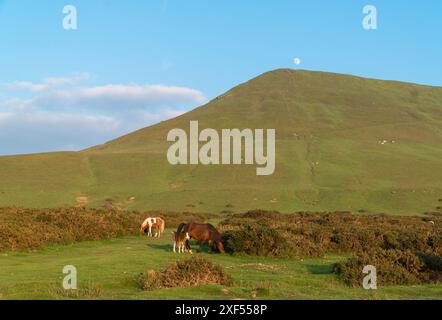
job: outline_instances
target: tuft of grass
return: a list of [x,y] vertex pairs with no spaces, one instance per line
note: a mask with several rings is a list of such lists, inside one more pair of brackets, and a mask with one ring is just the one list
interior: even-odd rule
[[266,281],[265,282],[261,282],[258,287],[257,287],[253,290],[252,291],[252,298],[260,298],[267,297],[271,295],[271,283],[270,283]]
[[100,284],[87,284],[84,288],[72,290],[61,289],[56,286],[51,287],[49,290],[49,294],[66,299],[93,299],[100,298],[102,290]]

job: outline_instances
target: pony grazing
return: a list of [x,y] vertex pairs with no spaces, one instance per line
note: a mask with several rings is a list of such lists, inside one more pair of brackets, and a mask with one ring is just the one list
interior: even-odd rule
[[160,237],[165,228],[165,222],[162,218],[158,217],[154,218],[148,217],[142,224],[140,230],[140,234],[147,233],[147,237],[152,237],[152,228],[156,228],[156,232],[155,237]]
[[172,232],[172,234],[174,241],[173,247],[173,251],[175,254],[177,249],[178,249],[178,253],[183,253],[188,252],[192,254],[192,250],[190,249],[189,251],[188,247],[188,243],[187,243],[190,239],[190,237],[188,233],[182,233]]
[[176,232],[172,232],[172,236],[174,241],[173,246],[173,252],[176,253],[176,248],[178,248],[178,253],[181,253],[188,252],[192,254],[192,251],[189,244],[190,237],[188,233],[186,233],[182,232],[183,229],[185,225],[184,223],[181,223],[178,228]]
[[201,224],[192,222],[187,224],[183,227],[182,232],[188,234],[192,238],[198,241],[200,246],[200,251],[202,246],[207,241],[209,245],[209,253],[213,252],[212,251],[212,245],[214,244],[216,248],[220,251],[221,254],[225,252],[221,235],[218,231],[213,225],[209,224]]

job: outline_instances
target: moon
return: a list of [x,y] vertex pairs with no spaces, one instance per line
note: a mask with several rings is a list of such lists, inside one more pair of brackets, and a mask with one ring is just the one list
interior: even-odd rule
[[295,65],[300,65],[301,63],[301,59],[299,58],[295,58],[294,61]]

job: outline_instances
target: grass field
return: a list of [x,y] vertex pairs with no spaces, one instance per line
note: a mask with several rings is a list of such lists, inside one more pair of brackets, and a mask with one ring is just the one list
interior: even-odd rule
[[77,299],[252,299],[256,293],[256,299],[442,299],[442,285],[382,287],[375,291],[349,288],[335,275],[331,273],[331,264],[346,258],[342,255],[328,255],[324,258],[306,259],[282,259],[224,255],[203,253],[196,253],[222,266],[237,282],[234,287],[206,286],[187,288],[164,289],[147,293],[137,287],[136,276],[151,269],[159,270],[169,263],[189,256],[171,253],[171,241],[169,234],[171,230],[167,230],[166,235],[160,239],[150,239],[138,237],[129,237],[103,241],[87,242],[66,246],[49,246],[34,252],[0,253],[0,299],[69,299],[61,289],[63,276],[62,270],[65,265],[73,265],[77,267],[80,293]]

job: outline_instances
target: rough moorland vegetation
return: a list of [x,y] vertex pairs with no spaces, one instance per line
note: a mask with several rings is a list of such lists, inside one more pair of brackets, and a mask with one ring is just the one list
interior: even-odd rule
[[424,217],[395,217],[384,215],[363,215],[346,212],[326,213],[297,213],[289,215],[263,211],[250,211],[244,214],[232,215],[220,223],[226,239],[226,250],[233,253],[266,256],[286,256],[290,253],[300,257],[318,257],[328,253],[352,253],[353,255],[348,261],[335,265],[333,270],[342,276],[349,285],[361,285],[361,271],[365,265],[375,265],[378,270],[378,280],[380,284],[412,284],[442,282],[442,217],[438,215],[428,215]]
[[123,211],[113,208],[103,208],[93,209],[81,207],[65,207],[57,209],[25,209],[13,207],[9,208],[0,208],[0,251],[35,250],[47,244],[68,244],[76,242],[98,240],[138,234],[140,225],[144,219],[150,216],[166,218],[167,227],[176,227],[183,221],[205,221],[213,216],[200,214],[186,213],[146,212],[128,211]]
[[[337,264],[332,268],[351,286],[360,286],[362,268],[367,265],[376,265],[378,272],[378,281],[379,285],[402,284],[416,284],[442,282],[442,215],[434,214],[418,217],[402,217],[383,215],[355,214],[348,212],[322,213],[308,213],[304,212],[288,214],[255,210],[242,214],[230,214],[217,226],[223,233],[226,251],[233,254],[278,257],[320,257],[327,253],[352,254],[348,260]],[[141,222],[148,216],[160,216],[165,218],[167,227],[176,227],[182,222],[194,221],[205,222],[218,216],[205,214],[123,211],[116,208],[108,207],[93,209],[81,207],[64,207],[57,209],[38,209],[0,208],[0,251],[35,250],[47,244],[70,244],[76,242],[113,238],[138,234]],[[150,282],[160,281],[162,276],[151,272],[148,276]],[[161,286],[169,286],[161,282]]]

